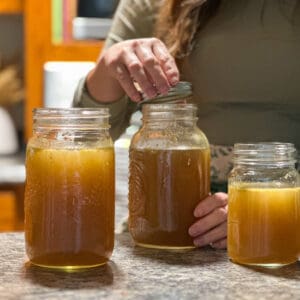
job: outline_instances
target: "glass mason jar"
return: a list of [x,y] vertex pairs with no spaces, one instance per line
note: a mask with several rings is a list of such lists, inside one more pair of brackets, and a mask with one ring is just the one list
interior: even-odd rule
[[296,156],[296,150],[293,144],[287,143],[258,143],[256,144],[234,144],[234,167],[229,176],[228,239],[228,254],[231,260],[236,263],[275,267],[295,262],[300,249],[298,241],[300,221],[299,177],[295,168]]
[[103,264],[108,260],[112,253],[114,244],[114,203],[115,199],[114,156],[113,144],[108,131],[109,127],[108,120],[109,114],[107,109],[88,109],[73,108],[69,109],[35,109],[33,117],[33,136],[28,142],[26,154],[25,220],[25,230],[26,252],[32,264],[47,267],[64,269],[66,270],[91,267]]
[[141,129],[133,136],[129,151],[129,230],[134,240],[137,245],[151,248],[172,249],[187,249],[194,248],[193,241],[188,233],[188,229],[195,220],[193,212],[199,201],[207,196],[210,190],[210,155],[209,144],[204,134],[196,125],[196,105],[183,103],[153,104],[144,104],[142,108],[143,122]]

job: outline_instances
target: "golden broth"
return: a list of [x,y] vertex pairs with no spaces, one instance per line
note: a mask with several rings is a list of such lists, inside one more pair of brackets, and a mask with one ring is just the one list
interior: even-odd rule
[[207,196],[210,190],[210,155],[209,150],[194,149],[184,150],[140,150],[130,149],[130,156],[129,200],[129,229],[132,236],[136,243],[141,246],[159,248],[189,248],[194,247],[192,238],[188,235],[188,229],[195,220],[193,212],[200,200]]
[[108,260],[112,252],[114,243],[114,148],[65,150],[55,149],[38,149],[29,147],[27,151],[26,165],[27,177],[25,196],[25,233],[27,253],[32,263],[43,266],[62,267],[83,267],[103,264]]
[[229,186],[229,202],[228,225],[228,253],[230,258],[235,262],[246,264],[277,265],[292,263],[297,260],[297,254],[299,251],[298,239],[300,226],[300,210],[299,189],[295,188],[269,188],[265,187],[259,188],[248,185],[238,185],[234,186]]

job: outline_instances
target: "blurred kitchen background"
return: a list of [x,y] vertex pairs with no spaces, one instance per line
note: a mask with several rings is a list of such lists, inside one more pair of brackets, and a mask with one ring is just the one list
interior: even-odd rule
[[[103,46],[104,40],[110,28],[113,16],[119,0],[0,0],[0,231],[6,231],[23,230],[23,197],[25,177],[25,168],[24,164],[26,144],[31,135],[32,129],[32,109],[38,107],[70,107],[74,91],[78,81],[82,77],[92,68]],[[129,139],[121,138],[116,144],[120,149],[128,147]],[[122,162],[126,170],[127,162],[125,158]],[[123,191],[116,191],[125,195],[127,191],[123,187]],[[125,172],[116,176],[126,176]]]

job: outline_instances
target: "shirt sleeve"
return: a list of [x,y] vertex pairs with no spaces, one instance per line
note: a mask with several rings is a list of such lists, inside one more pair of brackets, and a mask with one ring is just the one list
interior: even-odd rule
[[[125,40],[139,38],[144,38],[153,36],[154,25],[157,11],[160,0],[121,0],[115,13],[113,22],[109,33],[105,42],[104,49],[107,49],[114,44]],[[104,104],[97,101],[89,94],[85,84],[86,78],[83,78],[79,83],[75,92],[73,103],[73,107],[108,107],[110,112],[110,124],[111,126],[110,133],[114,141],[123,133],[128,126],[132,114],[137,108],[137,104],[129,99],[126,95],[112,103]]]
[[144,38],[153,36],[154,26],[156,19],[158,9],[160,5],[161,1],[157,0],[121,0],[115,13],[113,23],[105,43],[105,48],[108,48],[115,43],[130,39],[140,38]]
[[79,82],[74,95],[73,102],[73,107],[82,107],[80,108],[89,107],[104,107],[109,108],[110,115],[109,122],[111,126],[110,130],[110,134],[113,140],[116,140],[125,130],[128,127],[131,115],[136,110],[137,104],[129,99],[126,95],[114,102],[110,103],[101,103],[93,99],[86,88],[85,81],[86,83],[86,78],[82,78]]

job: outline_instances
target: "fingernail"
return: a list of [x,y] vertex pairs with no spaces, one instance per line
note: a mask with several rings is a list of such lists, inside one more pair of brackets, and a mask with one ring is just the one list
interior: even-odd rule
[[200,218],[203,214],[203,212],[199,209],[198,209],[194,211],[194,216],[198,218]]
[[194,237],[198,235],[199,235],[199,231],[195,228],[190,227],[188,231],[188,232],[190,236]]
[[179,81],[177,77],[172,77],[170,81],[170,83],[173,85],[171,86],[175,86],[178,82]]
[[195,246],[197,247],[201,247],[205,246],[205,242],[204,239],[200,238],[196,239],[193,241]]

